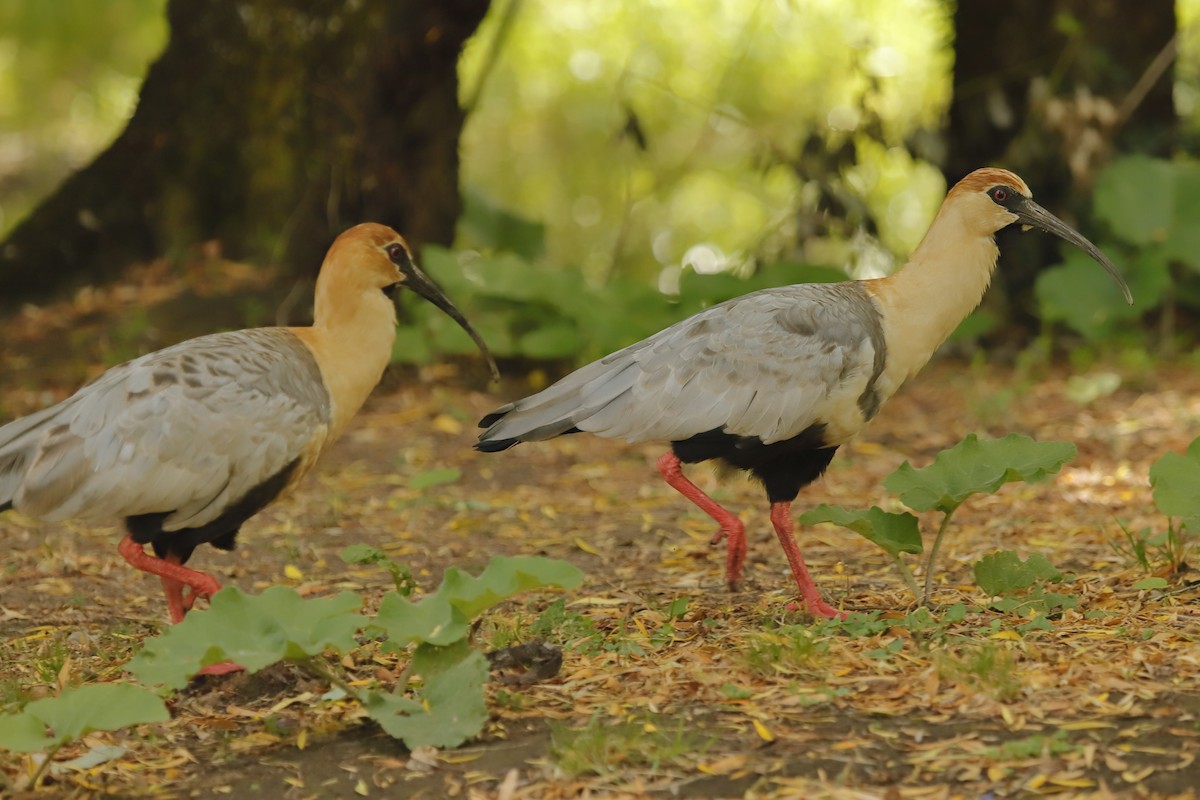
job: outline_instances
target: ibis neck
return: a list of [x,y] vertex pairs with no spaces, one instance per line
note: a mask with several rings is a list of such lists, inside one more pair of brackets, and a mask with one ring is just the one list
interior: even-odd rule
[[326,443],[332,443],[360,408],[379,381],[391,359],[395,335],[396,311],[392,301],[379,290],[364,289],[351,294],[347,290],[336,291],[318,281],[314,309],[313,327],[292,329],[314,353],[331,400],[331,420]]
[[978,306],[990,282],[999,252],[992,235],[970,234],[971,227],[951,205],[941,209],[924,238],[905,266],[892,275],[869,283],[868,288],[879,303],[888,355],[885,373],[893,390],[921,368],[968,314]]

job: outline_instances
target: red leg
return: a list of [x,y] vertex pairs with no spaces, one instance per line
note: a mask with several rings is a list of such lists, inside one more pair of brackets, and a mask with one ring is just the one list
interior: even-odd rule
[[815,616],[831,618],[845,618],[847,614],[836,609],[822,599],[820,593],[808,572],[803,558],[797,545],[793,533],[793,526],[789,502],[772,503],[770,518],[790,565],[801,595],[809,612]]
[[[181,565],[177,556],[170,555],[165,560],[147,554],[142,545],[133,540],[131,536],[126,535],[118,549],[123,558],[136,569],[160,576],[172,623],[177,624],[183,620],[187,611],[191,609],[196,598],[200,596],[209,598],[220,589],[220,585],[213,577]],[[240,665],[230,662],[222,662],[202,668],[196,675],[219,675],[244,669]],[[192,591],[184,595],[184,586]]]
[[740,574],[746,557],[747,547],[744,524],[736,516],[718,504],[687,478],[683,475],[679,458],[672,452],[668,452],[658,459],[657,468],[668,484],[682,494],[719,523],[720,529],[711,542],[715,544],[725,537],[727,545],[726,577],[729,590],[736,591],[740,579]]

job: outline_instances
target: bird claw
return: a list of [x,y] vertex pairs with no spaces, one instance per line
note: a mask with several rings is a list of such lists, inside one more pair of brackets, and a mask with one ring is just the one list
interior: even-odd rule
[[845,619],[849,616],[849,612],[842,611],[835,608],[822,600],[818,600],[811,604],[807,601],[803,603],[790,602],[785,606],[786,610],[795,612],[802,611],[807,611],[811,616],[832,619]]
[[218,676],[246,670],[243,666],[234,662],[227,661],[212,664],[204,667],[197,671],[193,677],[208,676]]

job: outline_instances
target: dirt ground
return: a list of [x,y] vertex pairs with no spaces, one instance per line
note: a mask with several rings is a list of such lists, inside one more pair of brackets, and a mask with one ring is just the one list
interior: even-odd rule
[[[481,737],[457,750],[408,752],[347,703],[320,700],[328,685],[290,665],[198,681],[171,699],[171,722],[89,736],[56,756],[65,761],[107,744],[127,750],[97,767],[55,771],[39,793],[19,789],[35,766],[32,757],[0,752],[0,793],[12,796],[412,798],[717,797],[775,798],[1195,797],[1200,780],[1200,611],[1195,570],[1169,575],[1152,552],[1145,566],[1119,548],[1123,531],[1166,530],[1146,484],[1149,465],[1167,450],[1182,450],[1200,430],[1200,381],[1190,364],[1161,368],[1117,358],[1086,368],[1046,363],[1002,370],[945,358],[930,366],[892,401],[799,502],[894,507],[880,481],[907,458],[919,467],[970,432],[996,437],[1010,432],[1077,443],[1079,455],[1048,483],[1012,485],[963,505],[946,537],[927,632],[903,623],[915,604],[886,555],[849,531],[822,525],[798,531],[800,546],[828,601],[848,611],[871,612],[896,624],[861,636],[786,610],[793,586],[756,485],[693,468],[696,482],[743,516],[751,544],[743,588],[735,594],[723,588],[723,549],[709,544],[713,523],[659,480],[653,464],[660,450],[578,435],[489,456],[472,452],[475,419],[528,387],[520,369],[500,388],[485,387],[473,366],[396,370],[343,438],[295,493],[246,524],[234,554],[202,548],[190,564],[251,593],[283,583],[314,597],[352,589],[375,601],[391,586],[386,570],[344,564],[337,555],[348,543],[372,543],[412,569],[423,589],[432,589],[447,565],[476,569],[493,554],[538,554],[569,560],[587,573],[579,590],[533,593],[490,612],[474,637],[483,649],[542,636],[565,650],[560,675],[532,686],[490,685],[491,719]],[[6,709],[67,684],[117,680],[139,642],[166,625],[158,583],[129,569],[117,555],[118,528],[38,523],[10,513],[0,517],[4,549],[0,587],[0,700]],[[1012,617],[993,610],[972,578],[972,563],[998,548],[1045,555],[1069,576],[1057,590],[1079,599],[1044,630],[1017,630]],[[82,370],[39,372],[54,356],[26,319],[8,326],[0,419],[9,419],[62,396]],[[349,678],[388,683],[404,664],[368,648],[339,664]],[[462,476],[424,491],[408,488],[413,476],[453,466]],[[1121,376],[1116,391],[1082,402],[1103,371]],[[1167,590],[1136,590],[1131,584],[1154,573],[1169,578]],[[966,607],[961,619],[940,619],[956,603]],[[560,599],[557,624],[545,614]]]

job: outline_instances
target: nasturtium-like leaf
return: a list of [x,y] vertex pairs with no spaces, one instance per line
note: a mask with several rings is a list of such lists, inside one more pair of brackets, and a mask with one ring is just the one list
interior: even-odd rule
[[1040,581],[1057,582],[1062,579],[1062,573],[1053,566],[1043,554],[1033,553],[1024,562],[1014,551],[998,551],[982,558],[974,566],[974,572],[977,583],[984,592],[992,596],[1001,596],[1023,591],[1033,586]]
[[867,510],[849,509],[840,506],[821,504],[801,514],[798,519],[803,524],[831,523],[853,530],[894,556],[904,553],[918,554],[924,551],[917,518],[910,513],[892,513],[875,506]]
[[1185,455],[1168,451],[1151,466],[1149,475],[1153,499],[1160,512],[1172,517],[1194,517],[1200,515],[1200,437],[1192,442]]
[[390,642],[395,645],[424,642],[444,646],[464,637],[471,620],[487,609],[521,592],[548,587],[574,588],[582,582],[582,572],[568,562],[541,557],[497,557],[492,559],[478,578],[453,567],[446,569],[442,582],[436,591],[414,602],[392,594],[385,596],[373,624],[385,631]]
[[201,667],[228,660],[236,662],[251,673],[281,660],[300,660],[320,653],[330,647],[343,653],[355,646],[355,635],[367,622],[358,612],[363,598],[352,592],[343,592],[333,597],[304,599],[293,588],[275,586],[258,595],[248,595],[233,587],[225,588],[213,596],[210,609],[189,612],[186,618],[157,637],[146,641],[142,651],[130,662],[129,669],[143,682],[181,688]]
[[1170,161],[1138,155],[1132,155],[1115,159],[1098,177],[1094,194],[1096,215],[1107,223],[1117,235],[1131,244],[1146,245],[1165,239],[1173,216],[1176,183],[1174,166]]
[[481,731],[488,717],[482,688],[488,673],[487,659],[480,653],[465,647],[450,649],[459,659],[439,665],[441,669],[422,676],[424,680],[414,699],[370,691],[363,700],[368,713],[387,733],[402,740],[411,749],[418,747],[455,747]]
[[93,684],[66,689],[58,696],[29,702],[19,714],[0,716],[0,748],[23,752],[39,751],[73,741],[93,731],[118,729],[132,725],[168,721],[170,716],[161,698],[148,689],[130,684]]
[[1055,473],[1076,455],[1075,445],[1065,442],[1039,442],[1019,434],[1011,434],[1001,439],[982,441],[970,433],[962,442],[947,450],[942,451],[928,467],[917,469],[906,462],[884,480],[884,485],[899,496],[902,502],[917,511],[939,510],[949,514],[967,498],[975,493],[992,493],[1005,483],[1017,481],[1035,482]]
[[569,562],[537,556],[525,556],[509,557],[495,556],[477,578],[454,568],[446,569],[439,591],[457,608],[470,619],[497,604],[519,593],[552,586],[567,589],[576,588],[582,581],[583,573]]
[[410,476],[408,483],[408,489],[419,490],[456,482],[461,478],[462,474],[458,468],[451,467],[423,471]]
[[1164,578],[1157,576],[1150,576],[1137,581],[1130,585],[1132,589],[1140,591],[1158,589],[1164,589],[1169,586],[1169,582]]

